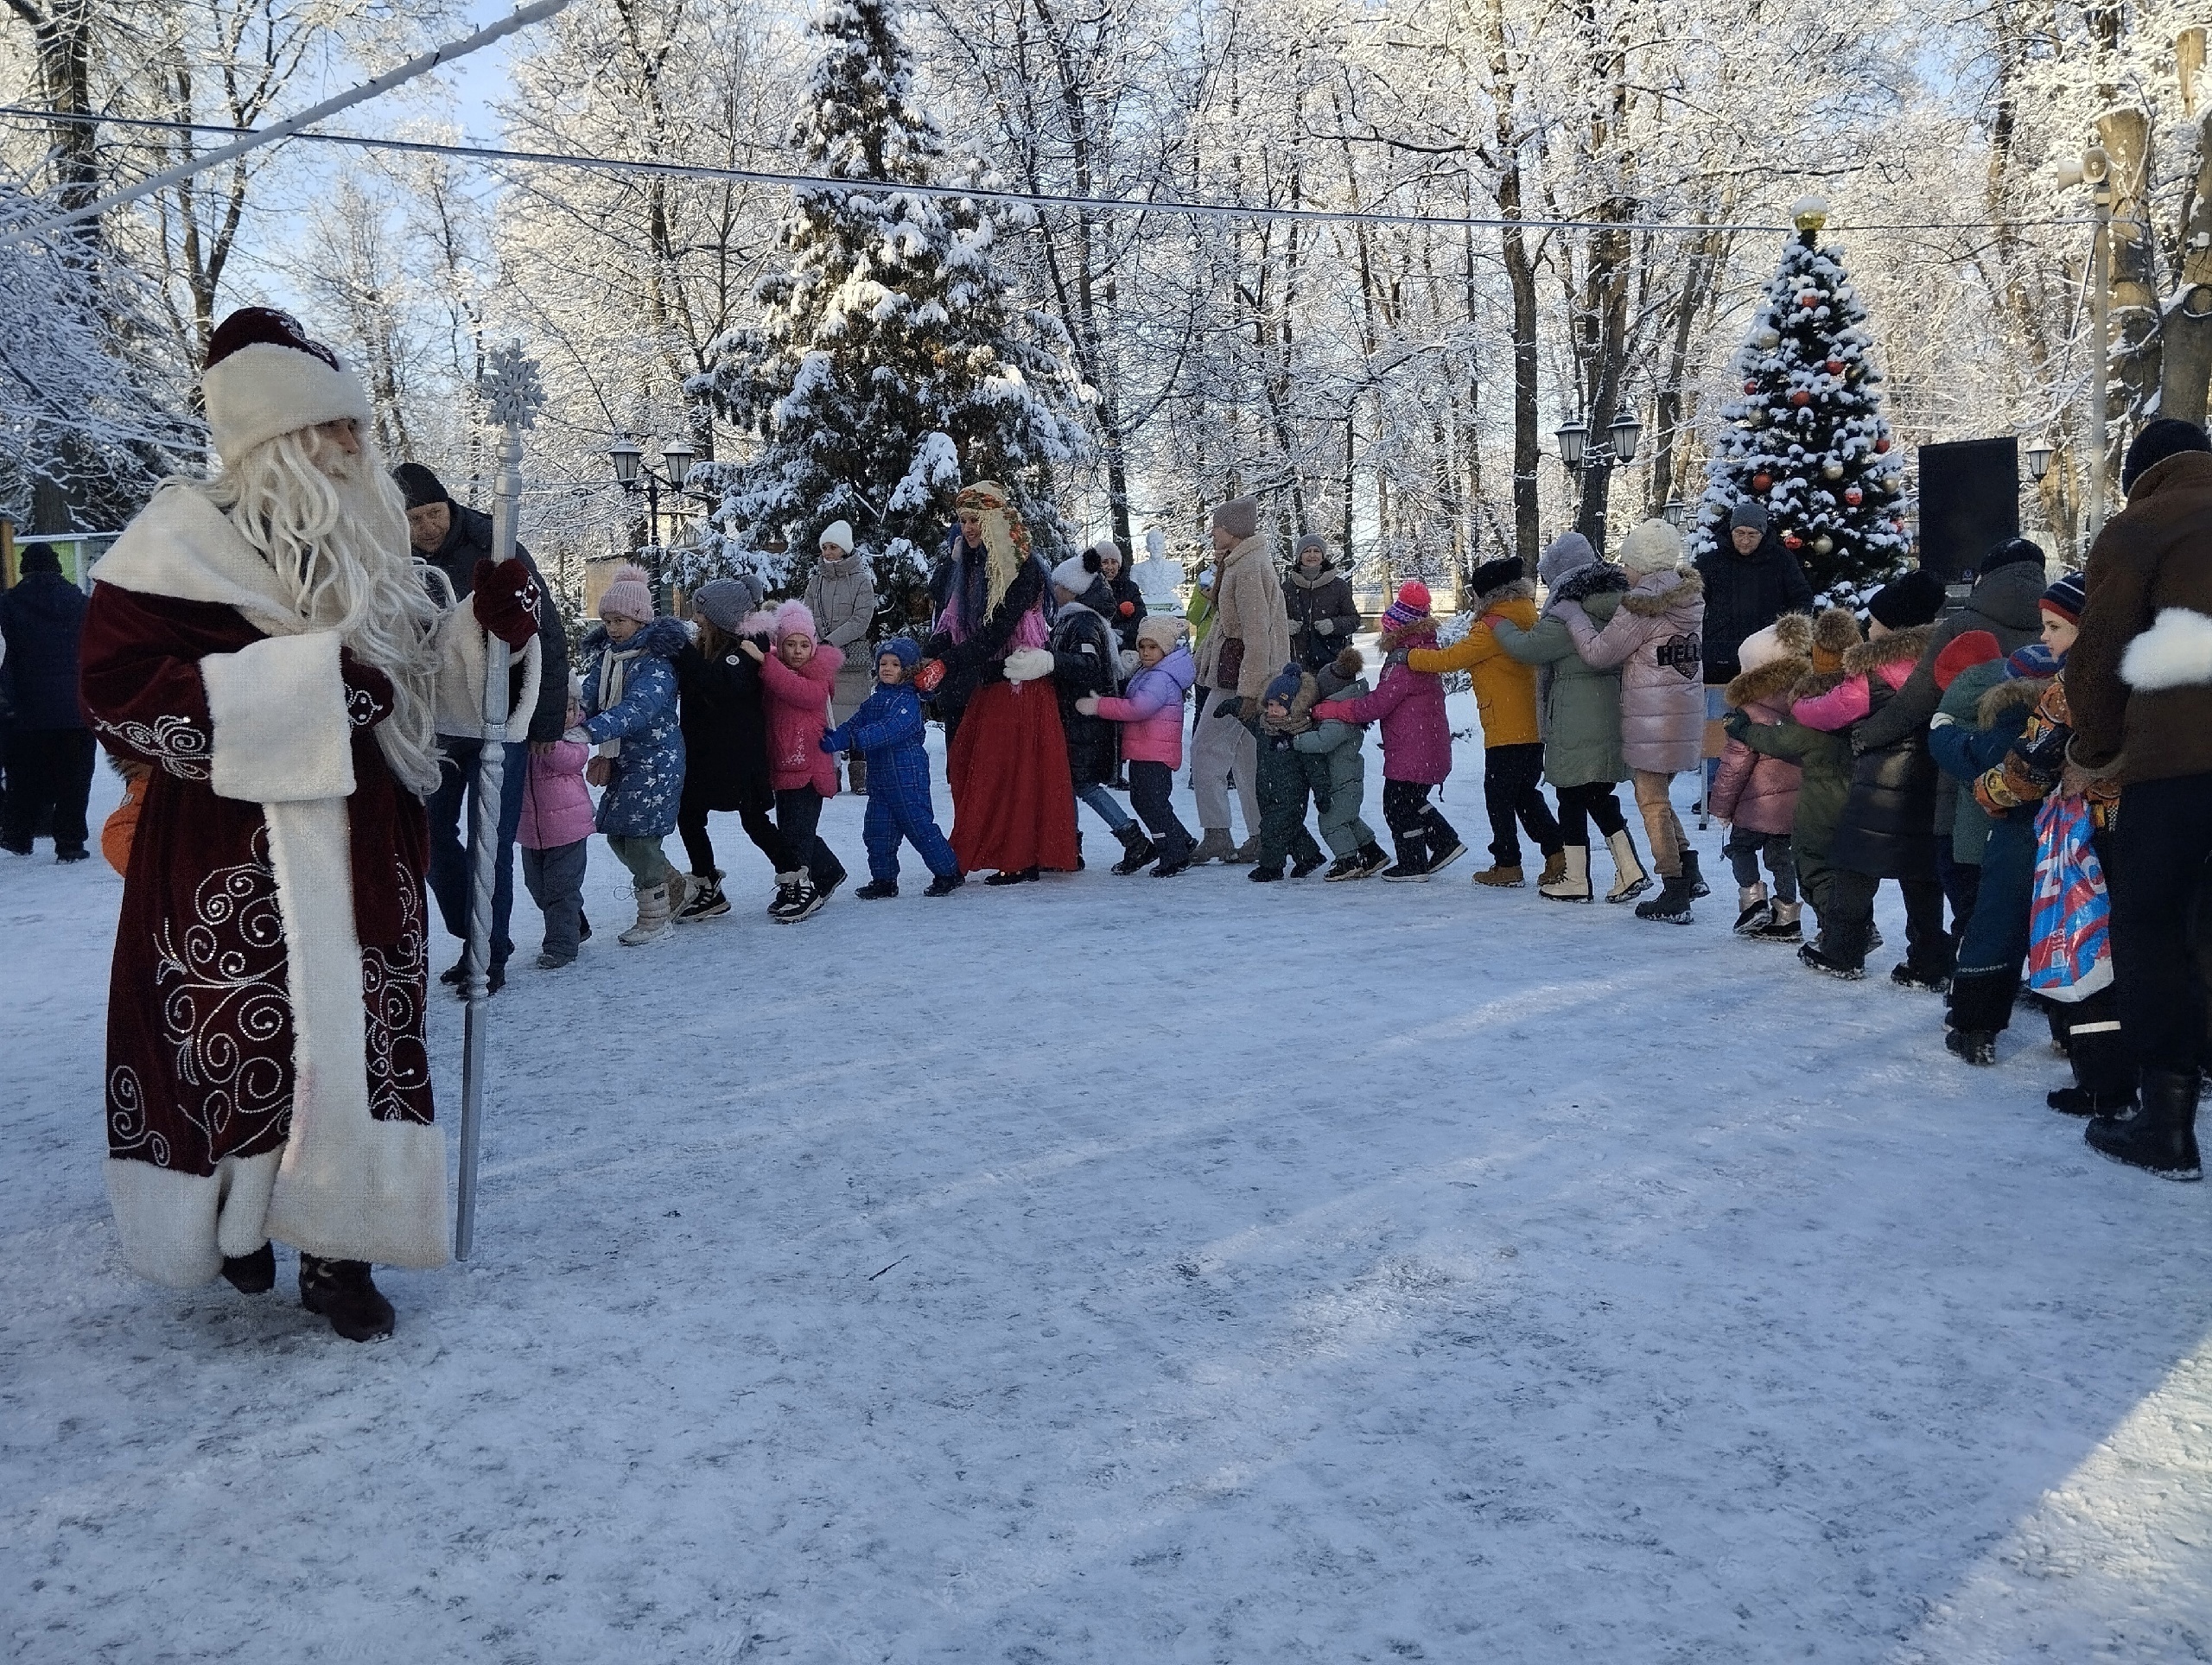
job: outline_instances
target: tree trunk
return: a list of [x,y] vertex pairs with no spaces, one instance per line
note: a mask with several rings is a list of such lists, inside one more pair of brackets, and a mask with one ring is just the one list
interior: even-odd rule
[[2182,262],[2177,304],[2164,314],[2159,400],[2159,414],[2202,424],[2207,416],[2208,391],[2212,390],[2212,114],[2199,127],[2197,166],[2190,201],[2191,211],[2181,227]]

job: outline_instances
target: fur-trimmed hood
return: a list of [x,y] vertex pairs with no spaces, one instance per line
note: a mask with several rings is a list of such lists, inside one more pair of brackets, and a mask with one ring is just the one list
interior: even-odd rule
[[1663,569],[1645,576],[1630,588],[1621,604],[1624,609],[1640,617],[1655,618],[1694,604],[1702,605],[1704,585],[1702,576],[1694,569]]
[[1287,718],[1280,723],[1266,716],[1263,710],[1260,726],[1268,733],[1295,735],[1313,727],[1311,709],[1319,697],[1317,678],[1313,673],[1300,669],[1299,690],[1291,701]]
[[1565,602],[1580,602],[1597,594],[1624,594],[1630,588],[1630,581],[1621,569],[1610,563],[1594,562],[1573,569],[1548,589],[1542,611],[1546,615]]
[[2050,678],[2029,677],[2002,679],[1983,693],[1976,706],[1976,721],[1979,728],[1992,728],[1999,717],[2016,707],[2032,710],[2050,683]]
[[1411,649],[1422,647],[1433,648],[1436,645],[1437,622],[1432,614],[1424,614],[1401,627],[1382,630],[1377,640],[1388,658],[1397,658]]
[[1725,697],[1730,706],[1742,710],[1764,701],[1787,704],[1789,692],[1813,674],[1810,658],[1794,654],[1768,662],[1751,670],[1742,672],[1727,685]]
[[1933,625],[1909,626],[1883,637],[1861,642],[1844,653],[1842,668],[1846,675],[1870,675],[1883,667],[1900,663],[1917,664],[1935,632]]

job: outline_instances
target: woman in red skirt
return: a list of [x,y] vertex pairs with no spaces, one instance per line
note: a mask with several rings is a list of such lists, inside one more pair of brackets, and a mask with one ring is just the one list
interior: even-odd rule
[[925,651],[944,665],[943,695],[962,711],[949,748],[948,775],[956,808],[950,841],[963,871],[994,870],[985,884],[1005,885],[1035,880],[1043,868],[1072,872],[1078,864],[1074,799],[1065,742],[1052,687],[1045,612],[1046,569],[1030,553],[1027,530],[1004,487],[986,480],[963,489],[956,504],[965,537],[957,541],[948,600]]

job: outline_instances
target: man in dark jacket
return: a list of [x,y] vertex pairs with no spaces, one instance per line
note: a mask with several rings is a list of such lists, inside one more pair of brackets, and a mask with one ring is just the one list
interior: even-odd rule
[[[1747,500],[1732,508],[1727,538],[1698,556],[1694,563],[1703,581],[1706,607],[1702,634],[1702,664],[1708,726],[1727,710],[1725,690],[1740,672],[1738,655],[1742,642],[1789,612],[1810,612],[1813,601],[1812,588],[1797,559],[1773,534],[1764,505]],[[1704,769],[1704,788],[1710,792],[1719,766],[1718,747],[1709,746]]]
[[[475,824],[474,787],[482,742],[480,735],[440,735],[445,755],[439,787],[427,805],[432,842],[429,882],[448,932],[466,943],[472,856],[461,831],[464,812],[472,841]],[[445,575],[457,601],[471,594],[476,562],[493,554],[492,517],[454,502],[435,473],[420,463],[406,463],[392,471],[405,499],[410,537],[416,556]],[[531,746],[557,742],[564,728],[569,672],[567,634],[547,586],[527,550],[518,543],[515,554],[536,581],[542,669],[538,697],[528,729]],[[507,746],[502,785],[489,977],[494,993],[504,984],[504,967],[513,949],[509,931],[513,892],[513,848],[527,784],[526,748],[518,743]],[[465,954],[440,979],[458,988],[466,975]]]
[[0,598],[0,632],[5,642],[4,669],[14,710],[8,744],[4,810],[0,810],[0,847],[17,855],[29,855],[41,819],[49,810],[57,861],[68,862],[86,858],[86,808],[95,757],[95,743],[79,701],[79,651],[87,604],[86,596],[61,574],[60,559],[49,545],[37,542],[20,550],[18,583]]
[[2129,501],[2105,526],[2088,556],[2085,608],[2064,674],[2073,725],[2064,791],[2079,791],[2086,778],[2109,778],[2122,787],[2107,861],[2113,984],[2123,1028],[2140,1067],[2138,1105],[2131,1114],[2093,1118],[2085,1134],[2089,1144],[2112,1158],[2177,1179],[2201,1177],[2195,1126],[2205,1010],[2190,960],[2190,931],[2212,848],[2212,442],[2200,426],[2164,417],[2147,424],[2126,452],[2120,479]]

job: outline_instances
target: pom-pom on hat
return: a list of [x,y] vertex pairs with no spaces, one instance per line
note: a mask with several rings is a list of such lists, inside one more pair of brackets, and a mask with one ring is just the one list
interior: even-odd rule
[[2039,599],[2038,606],[2043,610],[2055,613],[2069,622],[2078,624],[2086,602],[2085,578],[2082,571],[2066,573],[2046,588]]
[[818,540],[818,547],[834,547],[849,556],[855,545],[853,530],[849,522],[841,519],[832,523],[823,530]]
[[202,383],[207,420],[217,453],[229,468],[257,446],[283,435],[339,420],[372,421],[372,410],[359,379],[329,347],[309,338],[295,318],[274,308],[253,307],[237,309],[217,326],[212,336]]
[[1156,645],[1165,653],[1173,651],[1179,644],[1183,628],[1183,621],[1173,614],[1152,613],[1138,624],[1135,638],[1139,643],[1149,641]]
[[810,639],[818,639],[816,620],[810,611],[802,601],[790,600],[779,605],[774,612],[772,631],[772,639],[779,644],[791,634],[804,634]]
[[1845,652],[1863,642],[1859,627],[1854,615],[1846,607],[1830,607],[1823,611],[1814,622],[1809,654],[1816,674],[1833,675],[1840,670]]
[[1937,617],[1944,602],[1946,588],[1941,576],[1930,569],[1921,568],[1901,576],[1877,593],[1867,605],[1870,617],[1893,631],[1929,624]]
[[691,594],[694,611],[725,634],[740,634],[742,621],[761,606],[761,592],[757,583],[746,576],[730,576],[709,581]]
[[1937,655],[1932,673],[1939,690],[1948,690],[1960,674],[1970,668],[1999,658],[2002,654],[2002,646],[1994,635],[1984,630],[1967,631],[1953,639]]
[[1236,541],[1241,542],[1256,536],[1258,529],[1258,505],[1255,496],[1247,494],[1224,502],[1216,508],[1211,518],[1211,527],[1214,531],[1226,534]]
[[620,568],[599,601],[598,612],[601,619],[627,619],[641,625],[652,623],[656,614],[649,575],[641,569],[631,563]]
[[1433,600],[1427,588],[1418,581],[1408,581],[1401,586],[1393,602],[1385,609],[1382,616],[1382,627],[1387,631],[1402,630],[1428,616]]
[[1663,519],[1652,519],[1637,524],[1624,537],[1620,548],[1619,564],[1632,581],[1679,566],[1683,548],[1679,532]]
[[2122,490],[2132,494],[2134,483],[2145,471],[2172,455],[2191,451],[2202,452],[2212,450],[2212,439],[2202,426],[2177,417],[2159,417],[2146,424],[2129,445],[2120,473]]

